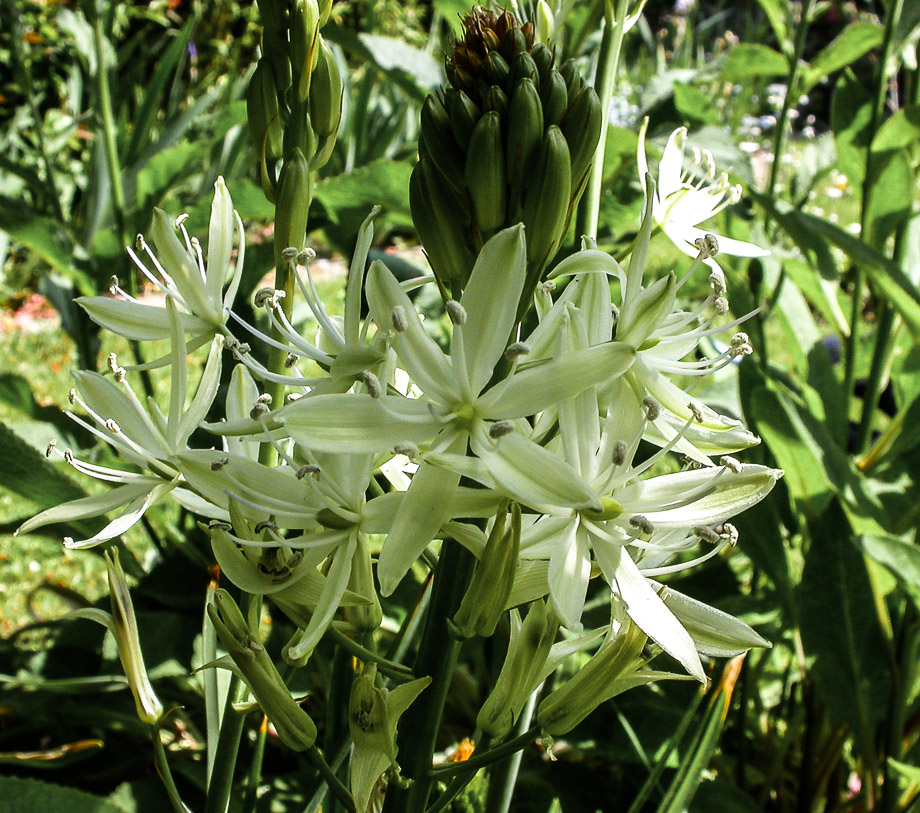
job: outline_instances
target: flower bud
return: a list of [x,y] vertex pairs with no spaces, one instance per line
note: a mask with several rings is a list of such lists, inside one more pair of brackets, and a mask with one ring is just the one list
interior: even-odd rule
[[220,640],[262,709],[274,726],[282,742],[295,751],[307,750],[314,745],[317,734],[315,725],[310,717],[294,700],[264,647],[250,629],[241,612],[229,593],[219,589],[213,592],[212,600],[207,607],[207,612]]
[[506,511],[497,516],[478,567],[470,585],[453,620],[455,631],[465,639],[480,635],[487,637],[492,636],[502,616],[513,586],[520,546],[521,524],[520,506],[516,504],[512,508],[511,528],[505,529]]
[[312,74],[317,61],[318,50],[320,12],[316,0],[296,0],[292,8],[290,29],[291,51],[291,60],[297,101],[304,102],[309,97]]
[[279,180],[274,239],[276,264],[281,264],[281,252],[288,247],[301,248],[305,238],[309,208],[312,198],[312,177],[307,160],[300,149],[296,148],[285,158]]

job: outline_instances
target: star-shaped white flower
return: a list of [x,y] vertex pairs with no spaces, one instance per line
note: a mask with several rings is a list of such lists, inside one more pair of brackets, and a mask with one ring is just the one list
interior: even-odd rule
[[[652,203],[652,212],[655,222],[681,251],[694,258],[700,254],[699,242],[713,231],[700,229],[698,225],[713,217],[728,205],[739,202],[741,195],[741,186],[731,184],[725,172],[717,176],[712,153],[695,149],[693,165],[685,168],[686,128],[680,127],[670,135],[658,167],[657,186]],[[716,234],[719,253],[742,257],[760,257],[770,252],[750,243]],[[645,136],[648,123],[646,118],[640,128],[637,160],[640,181],[644,188],[649,169],[645,146]],[[720,267],[711,256],[702,260],[714,271]]]

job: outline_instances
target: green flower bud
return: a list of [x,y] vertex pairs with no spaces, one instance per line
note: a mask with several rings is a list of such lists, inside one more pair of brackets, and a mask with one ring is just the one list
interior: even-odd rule
[[502,740],[509,734],[523,707],[544,677],[542,670],[547,660],[558,629],[558,622],[548,613],[545,601],[539,600],[532,603],[523,625],[517,612],[512,610],[512,629],[510,645],[500,674],[495,686],[483,705],[477,717],[477,725],[487,737],[495,741]]
[[310,120],[317,142],[315,152],[310,160],[310,166],[314,171],[325,165],[333,151],[342,117],[343,91],[342,79],[333,51],[320,35],[317,51],[318,56],[310,87],[309,100]]
[[247,92],[247,116],[251,133],[261,162],[277,160],[281,156],[283,131],[277,90],[271,70],[266,65],[264,61],[260,61],[253,74]]
[[348,590],[368,600],[369,604],[344,607],[345,617],[351,627],[357,632],[372,632],[380,626],[383,618],[382,610],[373,577],[370,552],[365,535],[359,533],[348,586]]
[[312,198],[312,177],[308,163],[302,151],[296,148],[285,159],[279,179],[274,240],[276,265],[281,263],[281,251],[289,247],[301,249],[305,238],[309,208]]
[[570,731],[602,703],[634,684],[622,679],[637,671],[644,663],[641,653],[648,637],[634,624],[627,619],[622,624],[610,632],[592,658],[567,682],[544,699],[538,707],[537,720],[544,732],[552,736],[562,735]]
[[291,61],[297,101],[303,102],[308,98],[310,91],[311,79],[318,55],[319,29],[320,12],[316,0],[296,0],[292,9],[290,30],[291,50]]
[[211,602],[207,607],[207,612],[221,642],[265,714],[273,724],[281,740],[289,747],[297,751],[307,750],[314,745],[317,734],[315,725],[310,717],[294,700],[264,647],[249,627],[238,606],[227,591],[218,589],[213,593]]
[[513,586],[520,547],[521,519],[520,505],[515,504],[512,509],[511,527],[505,532],[505,510],[497,517],[474,577],[453,620],[454,627],[462,637],[469,638],[479,635],[486,637],[492,636],[502,616]]

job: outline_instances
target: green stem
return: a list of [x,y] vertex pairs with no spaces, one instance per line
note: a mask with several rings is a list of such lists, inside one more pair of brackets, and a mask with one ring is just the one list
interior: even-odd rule
[[174,781],[168,762],[166,753],[161,739],[160,732],[164,718],[152,728],[152,740],[154,748],[154,760],[156,769],[164,786],[173,809],[177,813],[188,813],[188,808],[183,802]]
[[213,769],[209,783],[204,813],[226,813],[229,805],[238,752],[245,721],[245,715],[235,710],[233,705],[243,682],[234,674],[231,678],[219,734]]
[[581,237],[585,235],[596,239],[597,235],[606,142],[608,127],[608,116],[622,45],[628,6],[628,0],[616,0],[615,10],[612,0],[604,0],[604,26],[595,80],[595,87],[601,104],[602,118],[601,131],[586,190],[578,210],[576,222],[576,240],[580,246]]
[[[523,755],[523,747],[497,763],[490,772],[488,790],[486,802],[486,813],[508,813],[511,803]],[[521,735],[529,730],[530,724],[540,693],[539,688],[527,700],[516,726],[517,735]]]
[[777,185],[781,159],[785,146],[787,126],[793,103],[798,96],[798,86],[802,68],[802,59],[807,39],[807,35],[813,16],[816,0],[806,0],[801,12],[801,17],[797,30],[792,59],[786,92],[775,128],[773,151],[773,160],[767,190],[767,195],[772,198]]
[[309,760],[317,769],[333,793],[349,813],[355,813],[355,806],[354,801],[349,791],[341,781],[333,768],[325,760],[321,751],[314,744],[306,753]]
[[393,786],[388,790],[385,809],[390,813],[418,813],[425,810],[434,781],[430,773],[438,731],[461,643],[451,635],[447,622],[454,615],[471,580],[476,558],[456,541],[448,538],[443,543],[432,590],[432,595],[413,671],[417,675],[430,675],[434,682],[407,710],[399,727],[399,753],[404,772],[413,782],[406,790]]
[[[860,238],[869,246],[873,241],[870,234],[869,209],[870,195],[874,182],[877,155],[870,147],[881,124],[889,83],[888,67],[893,55],[894,34],[903,6],[903,0],[893,0],[886,18],[876,86],[867,138],[869,147],[867,151],[861,199],[860,226]],[[849,400],[854,398],[854,389],[856,358],[862,315],[863,290],[866,284],[865,269],[858,263],[854,269],[850,326],[850,333],[846,347],[844,377],[844,392]],[[866,421],[866,414],[864,409],[862,419]],[[860,451],[863,447],[858,445],[855,451]]]
[[431,768],[429,772],[430,776],[438,780],[442,780],[455,775],[473,772],[493,764],[500,760],[517,752],[529,745],[540,736],[541,731],[539,726],[532,726],[521,734],[497,746],[484,750],[480,755],[475,753],[471,758],[465,761]]
[[412,671],[407,667],[389,660],[362,646],[333,627],[329,627],[324,636],[328,638],[340,647],[342,651],[357,658],[363,662],[376,664],[379,672],[397,681],[407,682],[415,678]]
[[243,811],[255,813],[258,801],[258,790],[261,779],[261,774],[269,722],[264,714],[262,721],[259,727],[252,760],[247,779],[247,784],[243,804]]

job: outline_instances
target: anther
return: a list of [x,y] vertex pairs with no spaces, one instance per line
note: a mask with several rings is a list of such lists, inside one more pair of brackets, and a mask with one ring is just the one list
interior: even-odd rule
[[396,305],[393,309],[391,316],[392,323],[395,330],[399,333],[405,332],[408,327],[408,319],[404,308],[400,305]]
[[285,247],[281,252],[281,258],[286,262],[290,262],[296,260],[300,251],[294,247]]
[[718,544],[721,540],[720,536],[713,528],[706,526],[697,526],[692,529],[693,535],[701,539],[709,542],[713,544]]
[[114,379],[117,383],[121,383],[125,380],[126,376],[126,371],[124,367],[119,367],[115,369],[113,375]]
[[307,247],[297,253],[297,263],[302,266],[305,266],[316,257],[316,253],[314,249]]
[[636,528],[642,535],[651,536],[654,532],[654,525],[644,516],[640,515],[636,515],[630,518],[629,523],[632,527]]
[[455,300],[448,300],[445,306],[447,314],[454,325],[463,325],[467,319],[467,314],[461,303]]
[[614,465],[619,466],[623,465],[627,460],[628,447],[625,441],[620,440],[614,444],[613,455],[613,461]]
[[118,367],[117,362],[117,356],[114,352],[107,355],[107,366],[110,371],[113,375]]
[[176,218],[175,222],[176,228],[180,228],[185,221],[189,218],[189,213],[182,213]]
[[257,421],[271,410],[264,402],[256,402],[251,409],[249,414],[251,419]]
[[692,414],[696,422],[701,423],[703,422],[703,412],[700,406],[696,403],[691,401],[688,405],[688,407]]
[[50,458],[55,448],[57,443],[57,439],[51,439],[48,444],[44,455],[48,458]]
[[121,432],[120,427],[114,419],[109,418],[105,422],[105,426],[111,433],[117,434]]
[[268,393],[263,393],[258,396],[257,401],[258,403],[262,403],[268,405],[272,403],[273,399],[272,395]]
[[715,296],[720,297],[725,295],[727,289],[724,274],[720,269],[711,271],[709,278],[711,288]]
[[719,463],[724,467],[736,474],[740,474],[743,470],[742,464],[735,458],[727,455],[721,457]]
[[730,523],[724,523],[721,527],[721,538],[727,542],[729,546],[734,548],[737,544],[739,537],[739,533],[736,527]]
[[415,444],[409,441],[404,441],[394,445],[394,453],[408,457],[410,459],[416,459],[420,453],[419,447]]
[[724,315],[728,312],[729,308],[729,304],[727,298],[721,297],[716,298],[714,302],[714,308],[718,316]]
[[229,463],[229,457],[224,457],[213,461],[210,465],[210,469],[215,472],[220,470]]
[[646,411],[646,416],[649,421],[656,421],[660,414],[660,404],[652,396],[647,396],[642,400],[642,404]]
[[512,433],[514,430],[514,423],[510,420],[501,420],[490,425],[488,435],[493,439],[497,439]]
[[65,449],[63,454],[65,462],[70,465],[73,465],[74,461],[74,456],[72,450],[68,448],[69,449]]
[[512,361],[520,357],[528,355],[531,351],[531,347],[527,343],[520,341],[510,344],[505,352],[505,356]]
[[382,386],[380,381],[376,375],[369,371],[362,371],[361,378],[363,383],[370,397],[375,399],[380,397],[382,393]]
[[255,525],[253,529],[255,533],[261,533],[266,530],[277,530],[278,526],[273,520],[265,520]]
[[302,479],[308,475],[312,475],[315,476],[320,474],[320,467],[313,464],[307,464],[300,467],[297,471],[295,475],[297,479]]
[[75,388],[71,388],[68,393],[68,400],[71,405],[75,404],[76,398],[77,393]]

